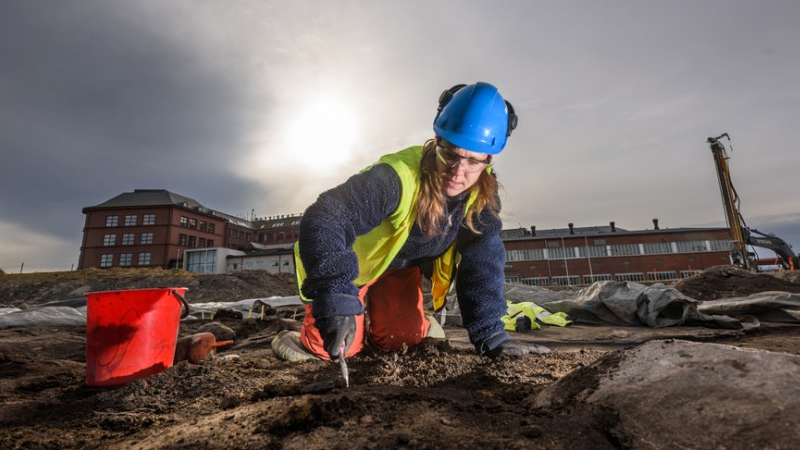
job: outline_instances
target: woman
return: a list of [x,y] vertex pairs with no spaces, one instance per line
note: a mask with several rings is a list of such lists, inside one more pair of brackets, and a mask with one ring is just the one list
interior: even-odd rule
[[478,354],[494,357],[501,353],[509,338],[500,319],[507,309],[503,294],[505,251],[500,235],[501,227],[497,180],[491,168],[492,157],[502,151],[518,120],[511,106],[491,84],[480,82],[470,85],[458,85],[442,93],[433,126],[436,136],[421,147],[413,147],[386,156],[339,186],[321,194],[303,215],[295,252],[301,297],[307,302],[304,322],[300,333],[282,333],[279,337],[312,358],[336,360],[359,353],[366,342],[383,351],[393,351],[420,343],[425,336],[444,336],[435,320],[423,312],[422,273],[431,278],[435,310],[441,309],[453,280],[464,324]]

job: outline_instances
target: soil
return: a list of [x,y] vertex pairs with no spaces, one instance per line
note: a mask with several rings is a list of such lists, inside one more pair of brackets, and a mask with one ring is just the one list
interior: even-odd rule
[[715,266],[708,269],[699,275],[683,279],[676,283],[674,287],[682,293],[697,300],[712,300],[724,298],[739,297],[767,291],[782,291],[796,293],[800,293],[800,271],[789,271],[769,273],[756,273],[732,266]]
[[[621,350],[599,350],[578,346],[560,349],[547,354],[488,360],[475,355],[473,351],[445,340],[426,340],[422,345],[397,353],[365,352],[348,361],[351,386],[345,387],[338,365],[320,361],[293,363],[278,361],[272,354],[270,342],[280,330],[299,328],[290,309],[277,308],[262,318],[246,319],[218,314],[214,322],[235,331],[234,342],[197,363],[180,362],[160,373],[112,389],[85,385],[85,326],[0,329],[0,449],[97,448],[260,448],[277,449],[398,448],[421,449],[445,448],[518,449],[528,448],[579,449],[628,448],[627,442],[616,435],[617,416],[584,404],[562,403],[550,409],[531,408],[536,394],[557,380],[603,359],[609,365]],[[0,307],[23,307],[80,296],[87,291],[170,286],[189,286],[188,302],[231,301],[247,298],[294,295],[296,290],[293,277],[252,271],[233,275],[198,275],[180,271],[113,270],[42,274],[0,275]],[[757,281],[730,268],[715,268],[675,285],[689,296],[743,296],[754,290],[800,290],[800,286],[784,277],[760,274]],[[800,327],[769,327],[727,343],[800,355]],[[210,320],[182,321],[179,336],[188,336],[206,329]],[[463,329],[446,328],[447,333],[463,334]],[[577,383],[597,383],[590,376]]]

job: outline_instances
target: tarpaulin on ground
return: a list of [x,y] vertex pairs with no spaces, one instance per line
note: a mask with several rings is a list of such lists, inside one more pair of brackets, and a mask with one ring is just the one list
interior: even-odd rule
[[[507,283],[505,291],[506,298],[513,302],[533,302],[551,312],[564,312],[578,324],[641,326],[656,328],[682,325],[742,329],[757,327],[759,321],[800,323],[800,294],[774,291],[760,293],[749,296],[707,301],[698,301],[662,284],[650,286],[629,282],[601,281],[579,291],[552,291],[539,287]],[[22,310],[7,307],[0,310],[0,329],[30,326],[84,325],[86,320],[86,298],[79,298],[51,302]],[[260,316],[263,308],[296,307],[299,321],[305,312],[298,296],[288,296],[239,300],[235,302],[190,303],[190,315],[199,318],[231,310],[243,318]],[[460,324],[460,316],[456,299],[448,302],[447,324]]]
[[14,311],[6,314],[0,314],[0,329],[36,326],[53,326],[76,325],[86,325],[86,316],[85,307],[81,308],[75,308],[67,306],[47,306]]
[[540,303],[541,306],[552,312],[564,312],[577,323],[632,326],[646,326],[655,328],[681,325],[704,326],[738,329],[757,326],[757,321],[753,318],[740,319],[726,315],[716,315],[699,312],[698,301],[660,283],[648,286],[630,282],[602,281],[578,291],[574,298]]
[[241,315],[243,318],[254,317],[259,317],[262,313],[271,308],[288,307],[292,307],[297,308],[299,313],[304,313],[303,303],[298,295],[293,296],[245,299],[234,302],[218,302],[196,303],[190,304],[190,308],[189,315],[200,318],[201,316],[207,318],[225,311],[231,311]]
[[[16,308],[3,308],[0,312],[0,329],[35,326],[86,325],[86,298],[77,298],[46,303],[23,310]],[[289,296],[287,297],[278,297],[247,299],[234,302],[215,302],[190,304],[189,315],[198,318],[204,317],[208,319],[217,314],[233,312],[243,318],[260,316],[262,312],[271,308],[288,307],[298,308],[298,317],[302,318],[304,311],[299,296]]]
[[779,322],[800,323],[800,294],[777,291],[768,291],[744,297],[738,297],[706,301],[701,302],[698,307],[699,312],[712,315],[724,315],[736,317],[742,315],[749,315],[754,316],[763,321],[772,322]]

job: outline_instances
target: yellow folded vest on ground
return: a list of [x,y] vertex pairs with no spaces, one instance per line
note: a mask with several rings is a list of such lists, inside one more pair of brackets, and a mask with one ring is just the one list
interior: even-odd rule
[[567,314],[562,312],[551,313],[545,309],[532,302],[527,302],[513,303],[507,300],[507,314],[501,318],[505,325],[505,331],[511,331],[524,332],[533,329],[539,329],[541,324],[565,327],[573,322],[567,319]]

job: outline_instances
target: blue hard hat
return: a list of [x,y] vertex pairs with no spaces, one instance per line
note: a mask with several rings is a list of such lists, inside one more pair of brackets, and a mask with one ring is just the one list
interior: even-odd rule
[[494,155],[500,153],[506,145],[507,139],[517,124],[517,117],[510,103],[504,100],[495,86],[481,81],[471,85],[457,85],[443,92],[439,100],[439,109],[433,123],[434,132],[440,137],[458,147],[475,152]]

